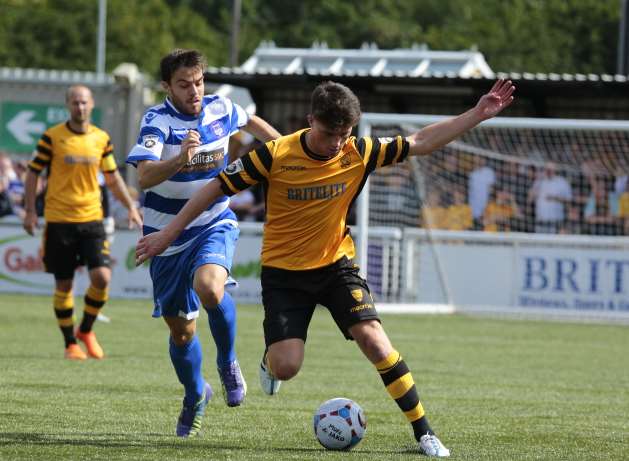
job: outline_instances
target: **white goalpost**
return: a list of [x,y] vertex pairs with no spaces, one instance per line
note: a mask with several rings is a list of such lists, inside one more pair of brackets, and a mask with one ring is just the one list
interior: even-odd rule
[[[411,158],[402,164],[381,169],[372,174],[358,200],[356,229],[358,259],[381,310],[436,312],[456,311],[597,321],[629,322],[629,127],[628,121],[514,118],[495,118],[485,122],[442,149],[428,156]],[[398,134],[406,135],[426,125],[447,118],[442,116],[364,113],[358,128],[358,136],[386,137]]]

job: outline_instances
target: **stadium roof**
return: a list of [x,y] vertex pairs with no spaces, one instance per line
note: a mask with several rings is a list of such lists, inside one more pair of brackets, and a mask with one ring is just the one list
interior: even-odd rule
[[359,49],[329,49],[326,43],[314,43],[311,48],[277,48],[273,42],[262,42],[247,61],[235,68],[208,68],[208,74],[227,73],[257,75],[263,74],[359,77],[405,77],[434,76],[494,78],[494,73],[487,64],[482,54],[476,50],[460,51],[438,51],[430,50],[424,45],[417,45],[407,49],[380,50],[375,44],[365,44]]
[[264,77],[320,77],[375,78],[396,80],[413,79],[481,79],[507,78],[515,81],[585,83],[607,82],[624,83],[629,82],[629,77],[625,75],[511,72],[494,72],[489,66],[481,52],[474,49],[461,51],[442,51],[430,50],[424,45],[415,45],[411,48],[387,50],[380,49],[374,44],[365,44],[359,49],[329,49],[326,43],[314,43],[311,48],[279,48],[272,42],[262,42],[251,57],[238,67],[209,67],[206,73],[207,78],[232,82],[255,76]]

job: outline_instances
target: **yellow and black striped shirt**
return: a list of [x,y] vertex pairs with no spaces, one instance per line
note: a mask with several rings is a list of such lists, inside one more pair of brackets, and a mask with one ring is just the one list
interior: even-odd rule
[[403,161],[408,156],[409,144],[404,138],[362,138],[350,137],[337,155],[329,159],[321,158],[309,150],[305,141],[306,129],[269,142],[229,165],[218,178],[221,182],[223,192],[230,196],[259,182],[264,185],[266,204],[266,219],[262,252],[262,265],[292,270],[303,270],[321,267],[331,264],[343,257],[353,258],[355,254],[354,244],[346,224],[347,217],[350,207],[360,192],[369,174],[378,168]]
[[113,148],[108,133],[91,124],[85,133],[73,132],[67,122],[52,127],[45,131],[41,137],[28,167],[38,175],[47,167],[48,171],[48,181],[45,199],[45,221],[50,222],[87,222],[103,219],[100,188],[98,181],[98,171],[113,172],[117,169],[113,153]]

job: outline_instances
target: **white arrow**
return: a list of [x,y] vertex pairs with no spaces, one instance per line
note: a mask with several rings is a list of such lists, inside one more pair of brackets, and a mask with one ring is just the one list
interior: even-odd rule
[[34,144],[36,140],[31,135],[31,133],[39,134],[45,131],[46,127],[44,122],[31,121],[31,118],[35,115],[35,111],[23,110],[18,113],[15,117],[8,122],[7,128],[12,135],[22,144]]

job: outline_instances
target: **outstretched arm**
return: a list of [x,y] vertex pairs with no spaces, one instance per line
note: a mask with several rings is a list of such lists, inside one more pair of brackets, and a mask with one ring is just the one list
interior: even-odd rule
[[514,101],[513,93],[515,88],[510,80],[498,80],[489,92],[481,97],[475,107],[455,117],[429,125],[406,138],[410,144],[409,155],[427,155],[442,147],[485,120],[495,116]]
[[212,203],[224,194],[217,179],[213,179],[197,192],[192,197],[169,224],[160,231],[145,236],[140,239],[136,247],[136,265],[139,265],[151,257],[158,255],[165,251],[168,247],[185,228],[189,224],[205,210]]
[[252,115],[249,120],[247,124],[242,128],[252,135],[258,140],[263,142],[267,142],[277,138],[282,135],[267,122],[263,119],[255,115]]

